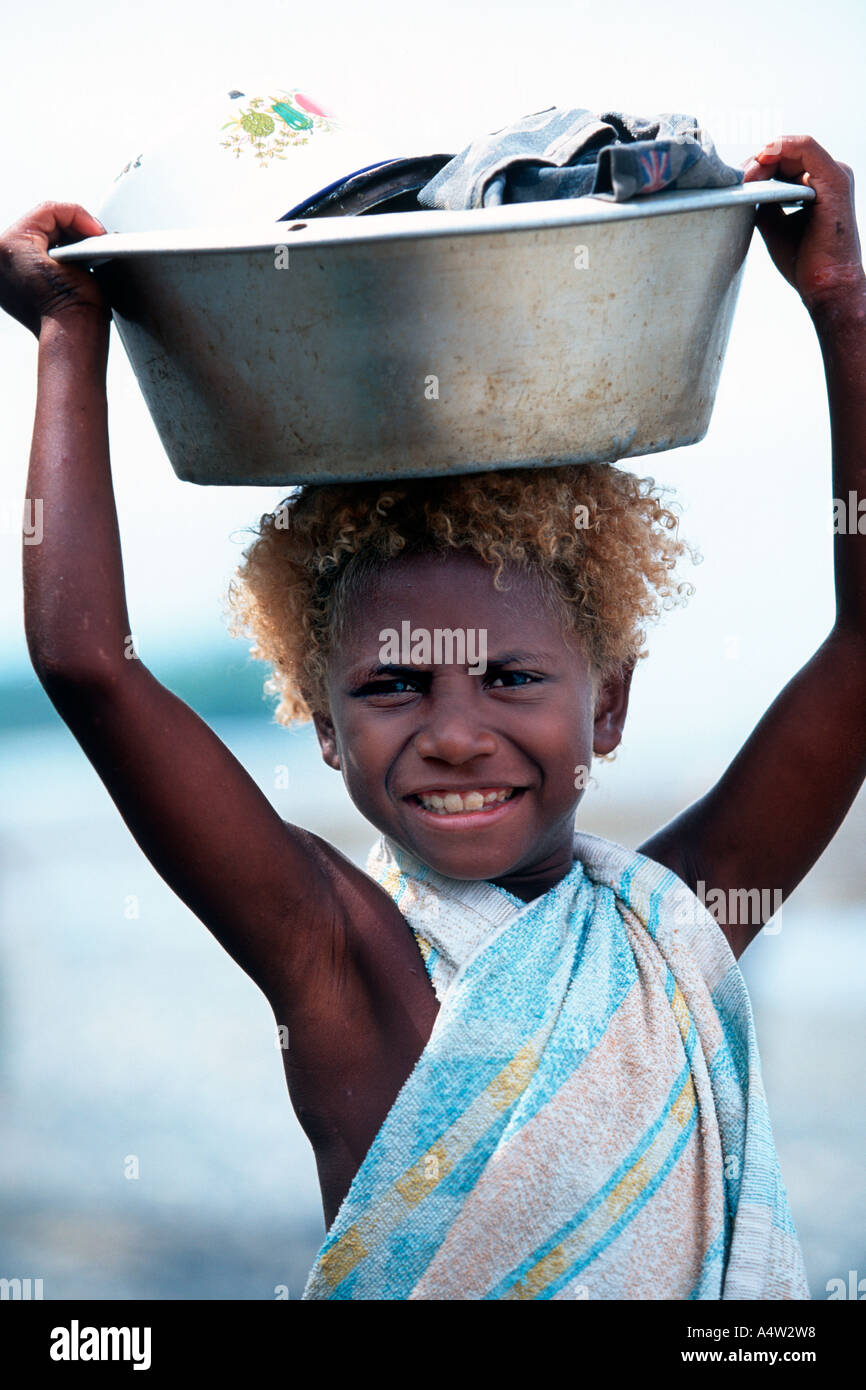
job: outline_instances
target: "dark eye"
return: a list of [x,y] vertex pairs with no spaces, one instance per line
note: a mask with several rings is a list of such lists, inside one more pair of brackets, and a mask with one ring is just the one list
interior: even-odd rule
[[540,678],[529,673],[520,671],[500,671],[492,679],[487,682],[489,688],[499,687],[500,688],[514,688],[537,682]]
[[355,697],[374,702],[394,703],[409,696],[419,693],[426,687],[423,675],[416,678],[395,675],[374,680],[367,682],[352,693]]
[[419,689],[418,683],[402,678],[394,678],[384,681],[372,683],[366,688],[366,693],[403,693]]

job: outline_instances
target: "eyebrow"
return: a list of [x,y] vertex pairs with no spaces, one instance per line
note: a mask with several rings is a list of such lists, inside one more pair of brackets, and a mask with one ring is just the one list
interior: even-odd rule
[[553,653],[541,651],[530,652],[518,651],[496,657],[488,657],[487,667],[497,667],[512,664],[526,665],[543,664],[553,659]]
[[[432,673],[431,668],[425,665],[376,664],[357,668],[348,672],[346,678],[349,685],[356,686],[381,676],[399,676],[411,675],[415,677]],[[486,670],[502,668],[508,665],[530,666],[544,664],[552,659],[552,653],[513,652],[492,658],[488,657],[486,663]]]
[[399,676],[409,673],[416,675],[425,674],[425,668],[419,665],[414,666],[394,664],[378,664],[367,667],[358,667],[346,674],[351,684],[358,683],[380,676],[387,675]]

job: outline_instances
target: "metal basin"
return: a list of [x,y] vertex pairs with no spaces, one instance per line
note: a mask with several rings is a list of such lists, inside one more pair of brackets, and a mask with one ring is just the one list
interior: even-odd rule
[[589,198],[453,212],[388,213],[231,229],[111,234],[55,250],[56,259],[91,264],[110,298],[116,325],[170,461],[179,478],[201,484],[268,484],[384,478],[627,458],[695,443],[708,427],[758,203],[802,201],[815,195],[799,185],[760,182],[732,188],[667,193],[621,205]]

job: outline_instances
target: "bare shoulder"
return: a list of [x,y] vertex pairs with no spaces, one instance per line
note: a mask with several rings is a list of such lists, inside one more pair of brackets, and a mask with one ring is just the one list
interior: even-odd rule
[[675,821],[655,832],[638,847],[638,852],[667,868],[676,875],[694,891],[697,883],[697,878],[694,872],[691,857],[683,840],[677,832]]
[[317,836],[302,830],[311,865],[311,888],[317,880],[315,920],[308,923],[301,954],[295,953],[274,994],[267,994],[277,1016],[292,1022],[298,1046],[293,1059],[312,1082],[319,1105],[325,1095],[334,1096],[333,1079],[337,1074],[357,1099],[392,1089],[387,1079],[403,1081],[428,1037],[439,1008],[415,935],[391,897],[374,880],[335,847]]
[[417,949],[411,929],[392,898],[377,882],[345,854],[320,836],[286,823],[286,828],[301,839],[310,861],[311,872],[324,888],[328,914],[340,927],[346,943],[358,960],[368,954],[395,954],[415,963]]
[[304,952],[283,975],[282,987],[267,993],[278,1025],[285,1025],[284,1071],[295,1112],[315,1151],[327,1222],[332,1221],[358,1167],[428,1041],[439,1007],[413,932],[390,896],[352,861],[317,835],[291,827],[304,841],[311,865],[311,880],[328,886],[316,895],[315,921],[304,935]]

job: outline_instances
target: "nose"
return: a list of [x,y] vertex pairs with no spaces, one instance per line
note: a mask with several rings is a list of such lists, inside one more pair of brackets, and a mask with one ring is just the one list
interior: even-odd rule
[[424,727],[415,737],[415,748],[420,758],[458,765],[496,752],[497,744],[495,735],[479,723],[477,714],[453,702],[436,702]]

